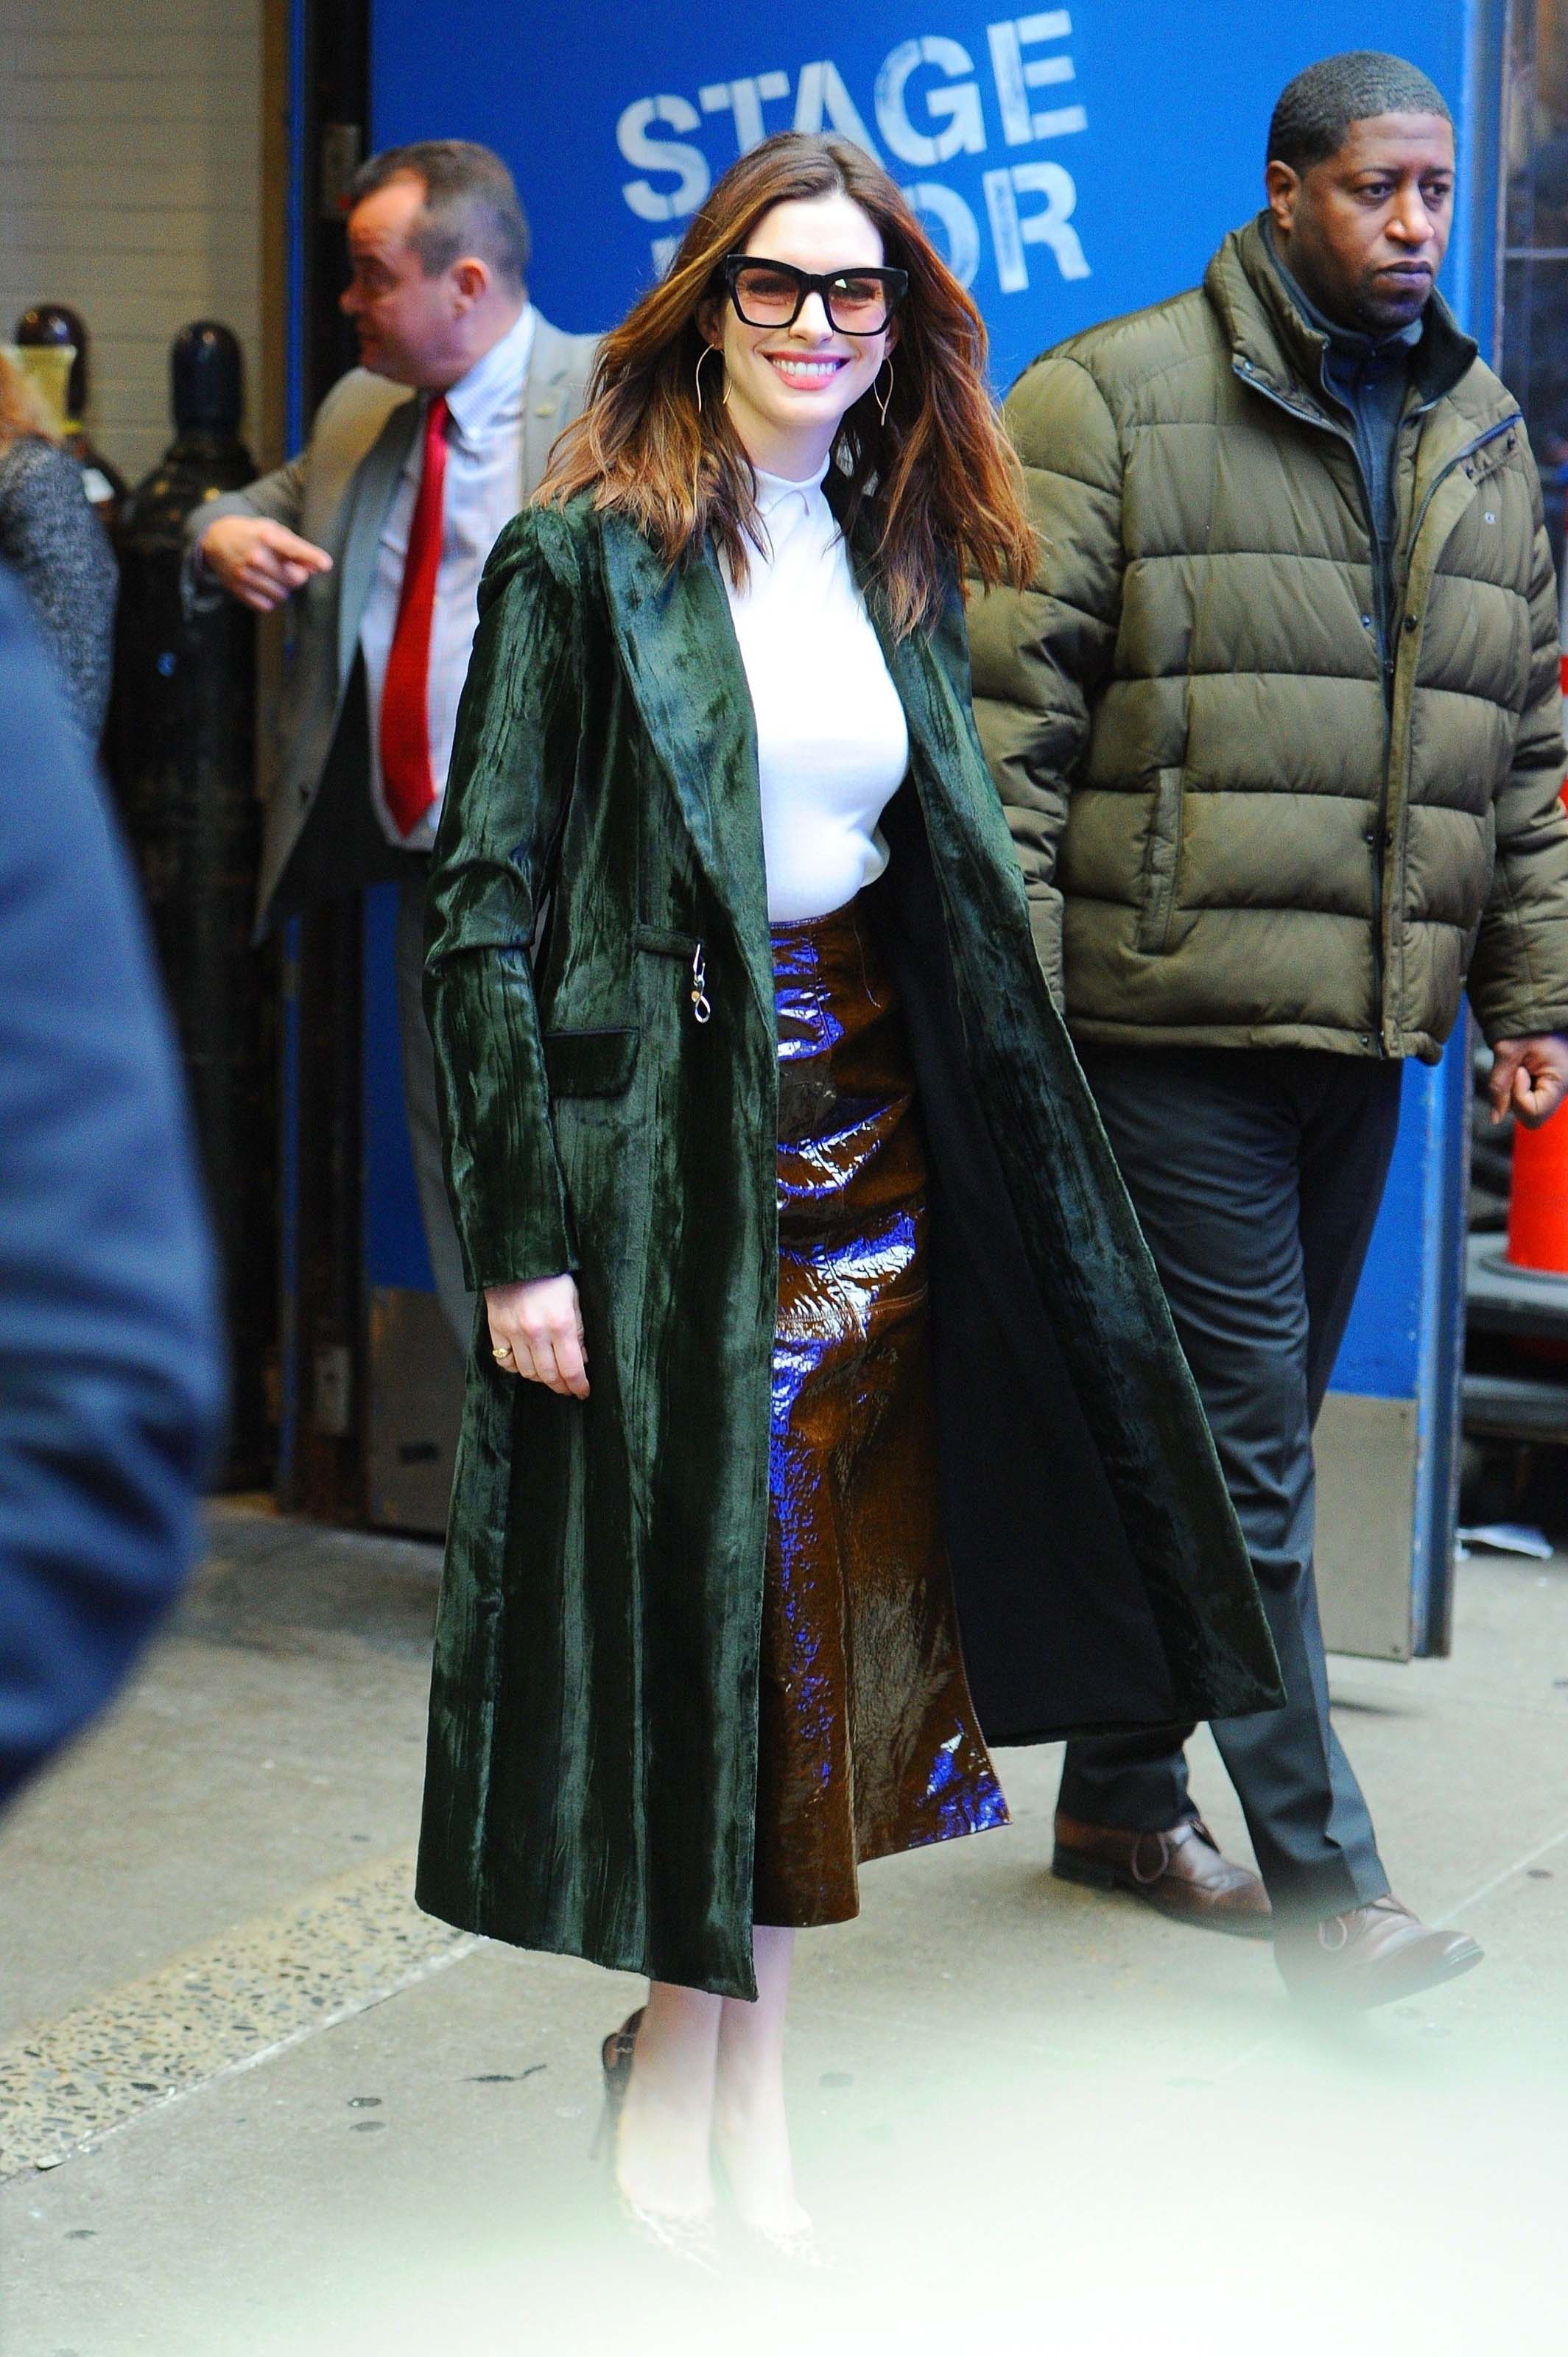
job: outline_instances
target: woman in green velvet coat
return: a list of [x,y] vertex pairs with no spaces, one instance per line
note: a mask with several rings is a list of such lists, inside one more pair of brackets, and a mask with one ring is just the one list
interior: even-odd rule
[[667,2238],[702,2230],[713,2136],[743,2216],[777,2235],[800,2230],[782,2107],[782,2020],[794,1927],[852,1914],[858,1862],[1005,1821],[986,1746],[1254,1710],[1277,1700],[1276,1670],[1249,1568],[1155,1277],[1035,956],[1019,870],[972,722],[961,576],[1023,581],[1034,551],[985,386],[980,319],[884,172],[851,145],[784,134],[741,159],[694,218],[665,278],[605,344],[591,402],[536,505],[506,530],[492,554],[432,877],[428,985],[456,1221],[489,1334],[472,1361],[436,1641],[418,1898],[433,1912],[487,1935],[650,1975],[647,2012],[607,2045],[623,2197]]

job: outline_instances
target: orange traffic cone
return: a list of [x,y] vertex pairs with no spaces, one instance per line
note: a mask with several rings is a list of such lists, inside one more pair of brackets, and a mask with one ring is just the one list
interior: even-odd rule
[[[1532,1130],[1515,1124],[1505,1260],[1516,1267],[1568,1275],[1568,1108],[1563,1108],[1541,1128]],[[1568,701],[1568,571],[1566,567],[1561,592],[1560,681],[1564,698]],[[1568,780],[1560,788],[1560,798],[1568,808]]]
[[1565,1109],[1536,1130],[1516,1125],[1514,1135],[1506,1258],[1513,1266],[1568,1275],[1568,1113]]
[[[1553,1117],[1539,1129],[1530,1130],[1518,1124],[1514,1129],[1506,1260],[1517,1267],[1568,1275],[1568,1118]],[[1568,701],[1568,572],[1566,568],[1560,594],[1560,682],[1563,696]],[[1560,788],[1560,798],[1568,808],[1568,780]]]

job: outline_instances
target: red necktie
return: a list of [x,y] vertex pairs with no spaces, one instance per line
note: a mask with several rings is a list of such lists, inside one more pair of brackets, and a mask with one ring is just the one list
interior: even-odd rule
[[379,736],[384,798],[400,833],[408,835],[437,798],[429,753],[428,679],[433,616],[443,536],[443,500],[448,404],[439,393],[430,402],[424,423],[423,468],[410,528],[396,620],[383,685]]

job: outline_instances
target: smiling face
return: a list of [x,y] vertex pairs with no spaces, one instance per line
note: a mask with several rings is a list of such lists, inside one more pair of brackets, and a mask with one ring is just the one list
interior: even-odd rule
[[[703,305],[697,322],[707,341],[722,350],[728,418],[754,465],[795,481],[815,476],[826,459],[843,414],[871,388],[897,336],[897,322],[873,336],[839,333],[829,322],[820,294],[812,292],[791,326],[757,328],[742,322],[728,297]],[[783,263],[815,275],[882,266],[886,259],[880,232],[867,215],[846,195],[834,193],[776,205],[758,220],[743,243],[746,255]],[[716,390],[720,371],[708,363],[704,393]]]
[[1427,113],[1390,113],[1352,122],[1337,152],[1299,174],[1277,160],[1266,168],[1269,200],[1281,256],[1315,304],[1331,318],[1376,337],[1391,335],[1417,317],[1431,295],[1452,229],[1455,164],[1454,128],[1443,116]]

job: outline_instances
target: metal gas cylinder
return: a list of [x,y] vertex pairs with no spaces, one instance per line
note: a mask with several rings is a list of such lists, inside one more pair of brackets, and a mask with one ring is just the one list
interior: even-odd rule
[[233,1366],[233,1403],[227,1486],[255,1486],[270,1479],[271,1440],[266,1386],[275,1327],[274,1079],[271,961],[250,945],[262,819],[255,781],[256,636],[254,616],[231,600],[197,611],[182,597],[183,523],[194,507],[253,479],[257,469],[239,436],[242,383],[240,343],[226,326],[198,320],[179,331],[170,352],[175,441],[124,504],[118,538],[122,572],[113,694],[105,742],[105,761],[144,882],[169,998],[181,1040],[223,1262]]

